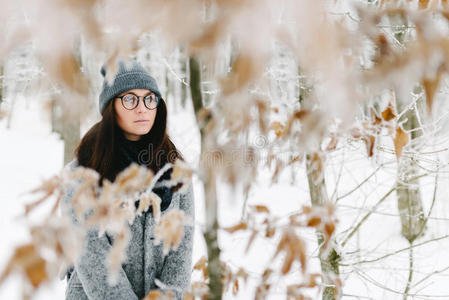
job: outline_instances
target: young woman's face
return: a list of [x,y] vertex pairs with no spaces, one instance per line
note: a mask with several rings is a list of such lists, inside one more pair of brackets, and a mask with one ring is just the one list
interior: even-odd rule
[[131,93],[139,97],[138,106],[130,110],[124,107],[120,98],[115,98],[114,103],[115,107],[117,124],[123,131],[125,138],[132,141],[136,141],[140,139],[142,135],[147,134],[151,129],[154,123],[157,111],[157,108],[149,109],[145,106],[143,99],[146,96],[152,93],[146,89],[133,89],[117,95],[121,97],[127,94]]

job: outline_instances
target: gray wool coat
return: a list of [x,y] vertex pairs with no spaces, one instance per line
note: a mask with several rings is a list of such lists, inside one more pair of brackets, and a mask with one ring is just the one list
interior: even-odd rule
[[[66,300],[93,300],[106,299],[110,300],[119,299],[135,300],[141,299],[153,289],[163,289],[155,284],[155,280],[159,280],[163,287],[174,292],[176,299],[182,299],[185,291],[190,285],[191,266],[193,242],[193,226],[184,226],[184,237],[176,250],[171,250],[165,257],[163,253],[162,244],[154,245],[154,232],[156,224],[151,211],[136,217],[132,225],[130,225],[131,237],[126,253],[127,258],[120,269],[117,284],[109,286],[108,279],[106,261],[107,254],[115,238],[106,233],[99,238],[97,229],[88,230],[85,241],[84,250],[77,261],[67,283],[66,294]],[[162,215],[174,208],[180,209],[194,221],[194,200],[192,183],[186,191],[183,195],[179,191],[174,193],[169,207],[163,211]],[[63,205],[69,203],[74,192],[74,188],[65,191],[62,201]],[[77,165],[78,161],[74,160],[65,167],[73,170]]]

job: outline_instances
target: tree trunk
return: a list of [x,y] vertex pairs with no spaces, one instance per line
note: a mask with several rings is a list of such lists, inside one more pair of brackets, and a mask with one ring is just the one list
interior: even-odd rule
[[216,181],[214,170],[211,165],[205,161],[205,156],[211,150],[207,148],[206,138],[207,140],[207,131],[203,124],[209,120],[210,115],[207,115],[205,119],[201,119],[204,117],[203,110],[203,105],[201,91],[201,78],[200,65],[195,58],[190,57],[189,61],[190,75],[190,82],[191,96],[201,136],[201,145],[200,174],[203,174],[202,179],[205,193],[206,225],[204,236],[207,245],[208,259],[209,289],[209,295],[208,299],[217,300],[221,300],[223,287],[222,282],[222,269],[220,259],[220,250],[217,237],[218,231]]
[[[340,256],[333,246],[328,249],[323,250],[322,246],[324,241],[323,235],[319,232],[317,232],[317,237],[319,248],[320,246],[319,255],[320,263],[324,279],[324,283],[326,286],[323,291],[322,300],[335,300],[340,298],[334,279],[339,275],[339,264]],[[324,163],[318,153],[313,154],[309,153],[306,156],[306,169],[309,187],[309,191],[311,202],[313,207],[319,207],[329,204],[329,198],[327,193],[326,184],[324,176]],[[299,76],[299,101],[302,106],[306,105],[310,88],[307,83],[301,80],[302,76]],[[321,168],[322,169],[316,167],[317,161]]]
[[[413,158],[403,154],[398,163],[397,182],[397,190],[398,206],[402,227],[402,235],[411,243],[423,233],[425,221],[423,208],[419,185],[419,181],[409,182],[410,179],[418,174],[418,167]],[[410,109],[402,115],[408,121],[402,124],[405,131],[409,131],[413,130],[411,134],[410,150],[415,150],[414,140],[421,135],[419,130],[417,130],[420,126],[418,119],[419,110],[415,109]],[[389,21],[395,25],[404,25],[408,28],[407,19],[401,16],[392,16]],[[395,33],[395,37],[401,44],[404,43],[407,28]],[[404,103],[403,99],[396,99],[397,110],[400,112],[407,108],[407,103]]]
[[[414,259],[412,246],[414,241],[422,235],[424,231],[426,222],[422,202],[419,184],[419,180],[410,183],[410,179],[416,176],[419,172],[416,162],[412,157],[406,155],[402,155],[398,162],[397,181],[396,179],[397,188],[396,192],[398,209],[401,221],[401,234],[406,238],[410,245],[409,256],[409,273],[403,297],[404,300],[408,299],[408,293],[412,284],[413,276],[413,263]],[[403,118],[407,119],[407,122],[403,123],[403,127],[406,132],[411,130],[411,139],[409,149],[412,151],[416,150],[414,140],[420,136],[420,131],[417,130],[420,126],[418,119],[418,107],[416,104],[414,109],[410,109],[403,114]],[[408,22],[405,16],[390,16],[390,22],[394,25],[405,25],[404,28],[408,27]],[[398,30],[394,35],[398,42],[403,44],[407,35],[407,29]],[[408,105],[401,99],[396,99],[397,111],[402,112]]]
[[[318,244],[320,248],[319,253],[320,264],[324,278],[324,283],[326,286],[324,289],[322,299],[325,300],[334,300],[339,298],[338,288],[335,285],[334,278],[339,275],[339,263],[340,257],[336,250],[332,247],[324,251],[322,247],[324,240],[323,235],[319,232],[317,232],[317,236]],[[317,155],[306,154],[306,168],[309,187],[309,192],[313,208],[327,205],[329,201],[327,193],[325,180],[323,174],[312,165],[316,163]],[[319,178],[319,180],[315,179]]]
[[[403,236],[412,244],[424,231],[425,219],[422,202],[419,184],[419,181],[410,182],[409,180],[419,174],[419,170],[415,160],[411,157],[404,155],[399,159],[398,165],[397,178],[397,194],[398,208],[401,220],[401,231]],[[403,124],[403,127],[406,131],[419,128],[419,126],[415,110],[410,110],[403,116],[409,120]],[[413,131],[411,135],[411,147],[413,150],[413,142],[417,137],[417,131]]]

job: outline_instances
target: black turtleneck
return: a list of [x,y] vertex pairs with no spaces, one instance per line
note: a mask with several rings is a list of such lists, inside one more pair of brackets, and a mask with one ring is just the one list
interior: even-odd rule
[[[122,132],[119,136],[117,145],[119,161],[118,162],[120,171],[124,170],[127,167],[133,162],[137,163],[137,164],[146,166],[145,162],[138,158],[141,151],[148,151],[148,145],[146,145],[140,140],[136,141],[132,141],[125,138]],[[170,205],[173,193],[172,188],[164,187],[153,187],[153,192],[157,194],[161,199],[161,211],[165,210]],[[159,179],[158,183],[164,180],[169,180],[171,176],[172,170],[170,167]],[[136,202],[136,207],[138,207],[139,201]]]

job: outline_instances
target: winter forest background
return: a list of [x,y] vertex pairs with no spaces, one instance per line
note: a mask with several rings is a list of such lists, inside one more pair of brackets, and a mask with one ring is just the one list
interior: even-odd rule
[[[70,175],[61,168],[73,158],[73,149],[87,130],[100,119],[97,102],[102,80],[99,69],[105,63],[112,68],[120,57],[136,57],[156,79],[168,106],[168,132],[187,161],[174,167],[177,181],[194,181],[196,213],[192,283],[185,299],[449,299],[448,280],[449,219],[448,188],[449,138],[448,132],[449,4],[447,0],[190,0],[141,0],[129,1],[73,0],[0,1],[0,87],[0,190],[1,196],[0,299],[62,299],[66,283],[58,278],[60,267],[76,259],[83,232],[74,234],[57,210],[59,197],[70,180],[77,178],[85,182],[85,192],[93,188],[94,173],[80,172]],[[131,217],[112,204],[110,208],[117,218],[99,217],[98,223],[121,232]],[[111,250],[111,274],[122,260],[123,240]],[[111,186],[119,192],[142,179],[130,171],[120,186]],[[172,232],[161,229],[162,242],[177,246]],[[169,299],[169,294],[154,290],[146,299]],[[178,215],[176,233],[190,224]],[[85,204],[94,209],[100,202],[85,195]],[[162,216],[160,224],[169,224]]]

